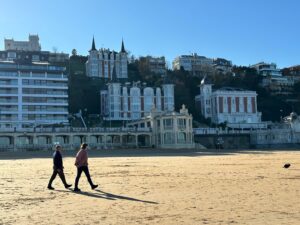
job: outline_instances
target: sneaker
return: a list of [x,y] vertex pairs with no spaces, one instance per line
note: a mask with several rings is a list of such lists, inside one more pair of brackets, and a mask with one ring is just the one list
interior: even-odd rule
[[55,189],[51,186],[46,187],[50,190],[54,190]]
[[78,188],[74,188],[74,192],[80,192],[82,191]]
[[65,185],[65,187],[66,189],[71,187],[73,185],[70,184],[69,184]]
[[93,190],[99,186],[97,185],[92,185],[91,187]]

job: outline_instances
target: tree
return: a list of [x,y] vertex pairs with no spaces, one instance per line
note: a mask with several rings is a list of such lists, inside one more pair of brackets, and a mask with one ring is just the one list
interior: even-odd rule
[[74,49],[72,51],[72,56],[77,56],[77,51],[78,50]]

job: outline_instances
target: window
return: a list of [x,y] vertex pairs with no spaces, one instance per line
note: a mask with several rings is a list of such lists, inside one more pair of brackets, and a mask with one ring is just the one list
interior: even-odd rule
[[159,129],[160,125],[160,120],[157,120],[157,126]]
[[29,80],[27,79],[23,79],[22,82],[23,85],[28,85],[29,84]]
[[173,120],[171,119],[165,119],[163,120],[164,124],[164,129],[172,129],[173,125]]
[[16,52],[8,52],[8,58],[16,58]]
[[186,119],[180,118],[177,120],[178,124],[178,128],[181,129],[185,129],[186,127]]
[[29,114],[28,116],[28,120],[35,120],[35,115]]
[[39,55],[32,55],[32,61],[39,61]]
[[178,143],[186,143],[186,133],[182,132],[179,132],[178,135]]

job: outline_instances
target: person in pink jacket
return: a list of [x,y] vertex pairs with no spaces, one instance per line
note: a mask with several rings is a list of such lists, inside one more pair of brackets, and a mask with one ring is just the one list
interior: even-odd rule
[[79,151],[76,156],[75,166],[77,167],[77,175],[75,181],[75,186],[74,191],[79,192],[81,191],[78,187],[79,180],[81,176],[81,173],[84,172],[92,189],[94,189],[98,187],[98,185],[93,184],[92,180],[91,179],[88,167],[88,156],[87,152],[88,148],[88,144],[84,143],[83,143]]

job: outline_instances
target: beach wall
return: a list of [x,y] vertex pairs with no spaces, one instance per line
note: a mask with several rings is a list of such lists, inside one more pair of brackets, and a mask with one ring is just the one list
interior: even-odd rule
[[248,149],[251,147],[250,140],[250,134],[223,134],[217,135],[213,134],[203,135],[197,135],[197,133],[194,137],[195,143],[199,143],[209,149],[216,149],[220,148],[229,149]]

